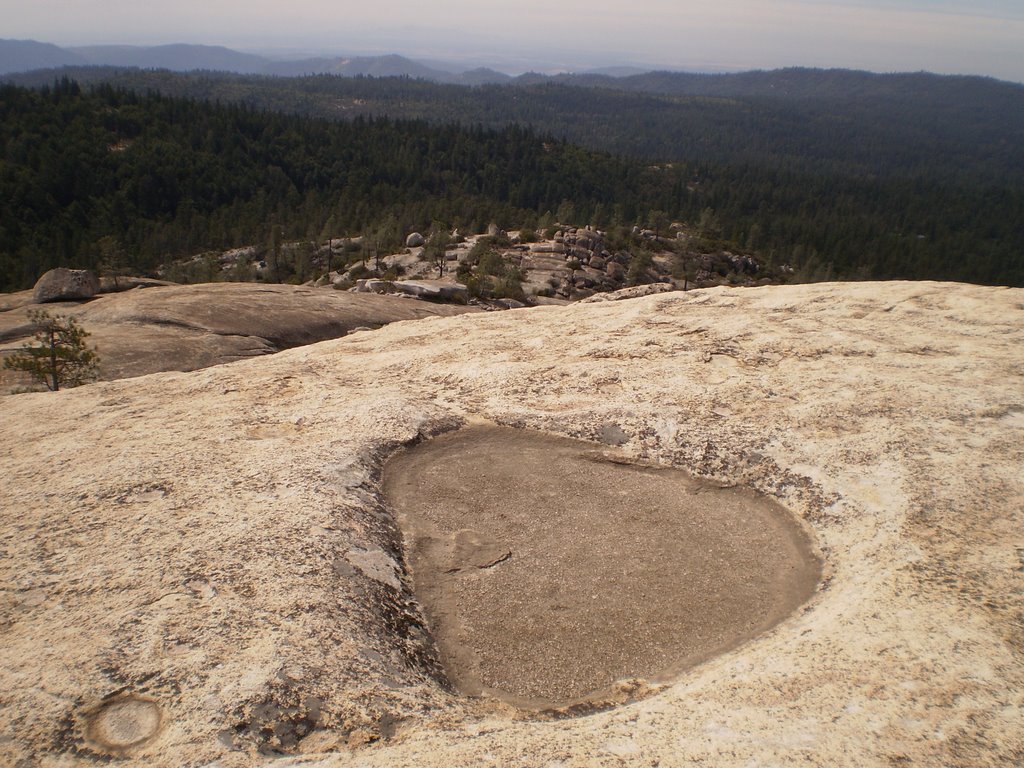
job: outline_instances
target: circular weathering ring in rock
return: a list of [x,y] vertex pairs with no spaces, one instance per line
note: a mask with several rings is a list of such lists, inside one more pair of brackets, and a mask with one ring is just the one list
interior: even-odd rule
[[449,679],[463,694],[492,696],[528,709],[584,709],[629,698],[639,690],[654,690],[686,669],[733,648],[775,626],[814,593],[822,568],[806,532],[787,509],[749,488],[728,487],[695,478],[682,470],[636,465],[599,445],[509,428],[473,426],[399,452],[384,466],[383,489],[402,526],[414,585]]
[[152,740],[158,733],[162,724],[162,714],[159,705],[152,700],[132,695],[118,697],[105,702],[87,715],[86,737],[89,742],[101,751],[116,754],[142,746]]

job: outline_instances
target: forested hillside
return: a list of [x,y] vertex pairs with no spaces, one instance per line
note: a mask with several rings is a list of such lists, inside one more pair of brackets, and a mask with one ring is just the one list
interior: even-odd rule
[[256,108],[337,119],[374,115],[499,127],[512,123],[529,124],[588,147],[660,162],[678,160],[718,163],[756,162],[769,168],[858,175],[917,175],[931,179],[1021,183],[1024,172],[1024,86],[985,78],[910,74],[879,75],[841,70],[783,70],[727,75],[652,73],[623,78],[592,75],[522,76],[509,85],[459,86],[406,78],[339,77],[327,75],[287,78],[106,68],[69,68],[60,74],[50,71],[8,77],[12,83],[34,87],[52,85],[56,76],[68,76],[83,84],[106,83],[141,92],[152,90],[171,96],[244,104]]
[[[389,213],[411,228],[436,219],[470,228],[495,220],[512,227],[571,203],[579,224],[641,223],[653,208],[696,225],[702,219],[708,231],[820,278],[927,278],[1024,285],[1024,126],[1011,116],[1024,102],[1019,86],[980,79],[800,72],[697,77],[705,93],[667,95],[554,83],[470,88],[403,79],[317,77],[289,79],[80,69],[81,76],[163,96],[132,96],[105,86],[91,95],[67,84],[38,95],[11,88],[2,99],[6,160],[1,177],[4,207],[35,194],[11,225],[5,208],[0,243],[7,284],[26,283],[39,265],[98,259],[97,241],[113,235],[143,264],[201,249],[261,241],[272,221],[294,236],[314,236],[330,221],[339,230],[355,234]],[[687,78],[654,74],[623,79],[642,90],[684,89]],[[64,119],[81,132],[74,150],[48,124]],[[516,126],[537,126],[547,135],[636,159],[618,159],[569,145]],[[54,157],[76,172],[53,175]],[[707,96],[713,83],[729,97]]]
[[164,260],[208,249],[267,242],[272,226],[289,239],[362,233],[389,219],[399,229],[427,228],[434,221],[478,232],[493,221],[507,227],[536,221],[538,212],[561,210],[570,217],[636,220],[653,208],[691,217],[695,203],[678,173],[662,174],[626,160],[584,150],[515,126],[499,130],[431,126],[424,122],[366,118],[340,123],[151,95],[141,96],[105,86],[84,93],[74,82],[64,81],[54,88],[32,91],[9,86],[0,88],[0,143],[4,148],[0,182],[0,290],[31,285],[41,271],[57,265],[92,266],[113,255],[137,269],[148,270]]

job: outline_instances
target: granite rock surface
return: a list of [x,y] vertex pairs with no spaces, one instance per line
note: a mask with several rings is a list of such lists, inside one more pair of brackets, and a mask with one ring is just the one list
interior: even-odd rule
[[[1024,454],[1024,290],[905,282],[702,290],[602,303],[418,320],[226,365],[98,383],[62,392],[0,398],[0,547],[0,755],[11,765],[92,765],[105,754],[125,765],[234,767],[252,765],[353,766],[1014,765],[1024,761]],[[579,717],[530,717],[498,701],[460,697],[444,686],[404,563],[401,533],[380,492],[380,466],[399,447],[472,423],[490,423],[595,441],[612,433],[629,459],[680,467],[713,480],[750,486],[782,502],[806,527],[823,562],[823,581],[807,604],[772,630],[655,688],[632,680],[633,700]]]

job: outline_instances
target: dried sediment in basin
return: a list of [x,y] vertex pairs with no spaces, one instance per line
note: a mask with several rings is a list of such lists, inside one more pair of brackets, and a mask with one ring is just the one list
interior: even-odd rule
[[694,478],[681,470],[652,468],[616,462],[592,444],[506,428],[473,426],[404,451],[387,462],[383,490],[402,521],[414,582],[450,680],[465,694],[486,693],[526,707],[557,707],[602,697],[614,682],[625,679],[662,680],[767,630],[810,597],[820,577],[820,565],[803,530],[786,509],[749,489],[720,487]]

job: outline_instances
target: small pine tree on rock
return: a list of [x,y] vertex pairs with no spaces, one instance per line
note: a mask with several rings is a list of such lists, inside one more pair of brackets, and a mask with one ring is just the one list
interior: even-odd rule
[[25,372],[35,381],[43,383],[52,391],[81,385],[97,378],[99,358],[94,348],[90,349],[85,340],[90,334],[82,328],[74,318],[69,316],[52,316],[44,310],[29,311],[29,319],[39,328],[34,335],[35,344],[26,344],[18,351],[4,360],[4,368]]

